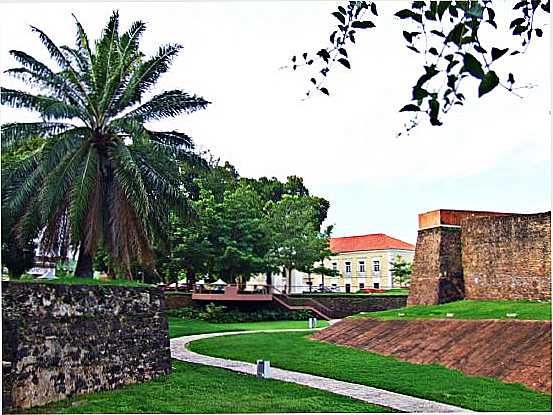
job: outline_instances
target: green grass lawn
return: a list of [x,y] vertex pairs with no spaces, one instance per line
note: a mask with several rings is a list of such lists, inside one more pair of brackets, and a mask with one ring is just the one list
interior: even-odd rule
[[[287,329],[307,329],[308,325],[307,321],[270,321],[242,323],[212,323],[201,320],[188,320],[179,318],[169,317],[169,334],[171,338],[194,334],[209,333],[231,331],[264,330]],[[318,327],[326,327],[329,322],[318,320]]]
[[450,369],[437,365],[419,365],[356,349],[310,340],[305,333],[278,333],[248,334],[204,339],[190,344],[190,349],[201,354],[249,362],[254,362],[258,359],[270,360],[272,366],[371,386],[409,395],[446,403],[479,411],[551,411],[551,396],[531,390],[520,384],[507,384],[492,378],[468,376],[459,371]]
[[[464,300],[438,305],[420,305],[391,310],[376,312],[363,312],[356,316],[386,319],[418,319],[447,318],[445,313],[454,313],[453,317],[448,318],[460,319],[510,319],[505,315],[508,313],[516,313],[519,320],[551,320],[551,302],[523,301],[485,301]],[[399,316],[398,313],[403,313],[405,316]]]
[[152,285],[130,280],[122,279],[115,279],[104,281],[98,279],[88,278],[63,277],[61,278],[49,280],[45,279],[31,279],[11,280],[9,281],[14,283],[37,284],[54,284],[77,285],[100,285],[113,286],[136,287],[153,287]]
[[222,369],[188,363],[173,361],[173,373],[147,383],[124,386],[115,390],[75,396],[69,399],[43,406],[30,409],[25,413],[229,413],[336,412],[388,412],[390,409],[369,404],[342,396],[290,383],[268,379],[259,379],[255,377],[236,373]]

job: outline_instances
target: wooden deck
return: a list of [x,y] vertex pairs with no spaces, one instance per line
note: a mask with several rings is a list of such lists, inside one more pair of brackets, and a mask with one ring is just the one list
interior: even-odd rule
[[234,286],[226,286],[223,292],[203,291],[195,291],[192,295],[192,300],[207,301],[253,301],[257,302],[264,301],[273,301],[273,295],[268,293],[238,293],[238,287]]

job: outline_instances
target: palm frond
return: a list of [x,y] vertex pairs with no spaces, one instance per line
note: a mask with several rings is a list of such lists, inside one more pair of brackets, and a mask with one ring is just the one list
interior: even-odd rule
[[63,205],[58,208],[50,221],[46,222],[46,226],[40,240],[40,246],[42,251],[48,254],[52,254],[56,255],[63,251],[67,253],[70,244],[69,231],[69,225],[67,209],[67,205]]
[[119,56],[119,50],[118,46],[119,38],[118,32],[119,22],[119,16],[117,11],[114,11],[111,16],[99,39],[96,43],[96,52],[93,61],[93,67],[96,83],[97,92],[101,100],[105,100],[106,90],[109,83],[110,74],[112,74],[117,64]]
[[70,191],[77,179],[78,175],[82,168],[87,153],[89,153],[90,147],[87,143],[83,143],[79,148],[71,152],[66,153],[64,157],[57,163],[56,168],[46,173],[42,187],[38,196],[41,204],[41,214],[44,221],[48,221],[52,219],[55,211],[62,205],[72,198]]
[[0,101],[2,105],[7,105],[16,108],[21,108],[39,112],[44,119],[51,120],[79,118],[86,124],[87,120],[81,110],[77,107],[49,96],[39,95],[35,95],[22,91],[4,88],[0,89]]
[[156,55],[148,60],[140,64],[134,71],[129,80],[124,92],[114,108],[118,111],[121,111],[129,106],[134,104],[140,101],[143,94],[147,91],[156,83],[160,76],[167,71],[172,60],[178,53],[182,47],[176,44],[160,47]]
[[73,84],[61,76],[46,65],[24,52],[16,50],[10,50],[10,54],[24,67],[20,68],[9,69],[5,72],[13,76],[26,76],[27,80],[46,88],[53,93],[59,98],[64,98],[70,101],[71,104],[76,105],[85,101],[85,97],[81,95],[74,88]]
[[39,231],[44,227],[44,223],[41,221],[38,202],[36,198],[30,200],[26,207],[12,217],[16,218],[15,227],[15,234],[18,245],[23,246],[25,242],[38,236]]
[[190,150],[194,149],[194,143],[191,137],[184,133],[179,132],[175,131],[156,131],[146,130],[149,135],[151,140],[160,144],[168,146],[174,146],[181,149]]
[[145,225],[149,207],[149,198],[144,185],[140,171],[128,148],[123,143],[119,142],[109,149],[113,167],[114,176],[117,180],[120,188],[124,193],[126,198],[133,206],[144,227]]
[[34,26],[31,26],[31,30],[37,33],[41,41],[48,51],[53,60],[55,60],[59,66],[63,69],[67,70],[69,75],[69,79],[82,93],[86,95],[86,93],[82,85],[79,80],[75,70],[65,55],[63,54],[61,49],[41,30]]
[[178,90],[167,91],[155,96],[149,101],[143,104],[125,115],[126,118],[133,118],[143,123],[148,121],[161,119],[171,117],[175,117],[184,113],[191,113],[198,110],[206,108],[209,102],[202,98],[195,95],[189,95],[188,93]]
[[75,127],[75,125],[64,123],[32,122],[30,123],[8,123],[1,126],[1,143],[3,151],[8,151],[23,144],[24,142],[37,136],[45,138],[61,133]]
[[95,182],[99,174],[99,168],[98,163],[99,159],[98,154],[95,148],[89,147],[87,153],[84,158],[77,175],[71,185],[70,196],[69,217],[71,225],[71,238],[75,241],[84,241],[86,237],[86,230],[88,227],[85,221],[89,208],[90,197],[95,187]]

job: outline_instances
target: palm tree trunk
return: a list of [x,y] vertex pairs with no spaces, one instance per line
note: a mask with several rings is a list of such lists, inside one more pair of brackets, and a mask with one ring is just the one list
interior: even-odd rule
[[93,260],[92,256],[87,253],[85,253],[83,247],[79,251],[79,255],[76,267],[74,274],[75,277],[88,278],[93,278]]

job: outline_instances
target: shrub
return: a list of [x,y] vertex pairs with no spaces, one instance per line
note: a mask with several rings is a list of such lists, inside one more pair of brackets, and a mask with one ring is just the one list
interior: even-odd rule
[[252,322],[267,321],[294,320],[298,321],[305,320],[312,316],[311,312],[307,310],[289,311],[274,309],[262,309],[250,312],[245,312],[234,309],[228,309],[224,306],[219,306],[211,303],[206,306],[204,310],[197,309],[190,307],[184,307],[165,311],[167,316],[188,319],[200,319],[214,323],[231,323]]
[[218,306],[212,303],[210,303],[206,306],[204,311],[200,313],[200,318],[207,321],[214,322],[225,322],[226,310],[226,306]]
[[200,318],[201,310],[193,308],[194,307],[181,307],[183,308],[179,308],[168,310],[166,310],[165,314],[169,317],[173,317],[187,319],[196,319]]

